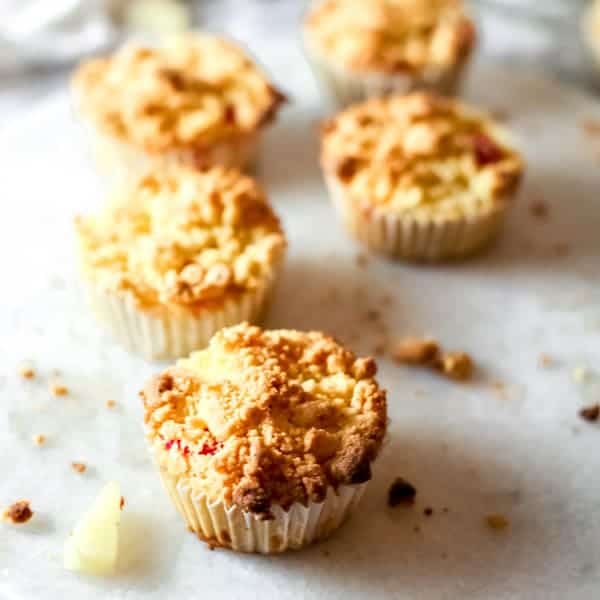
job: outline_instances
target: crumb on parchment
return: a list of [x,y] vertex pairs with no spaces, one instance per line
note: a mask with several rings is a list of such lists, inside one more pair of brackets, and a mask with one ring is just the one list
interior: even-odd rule
[[52,396],[56,397],[68,395],[69,391],[68,387],[62,383],[57,381],[55,381],[50,383],[49,390]]
[[15,524],[23,524],[30,520],[34,513],[33,512],[30,507],[30,502],[27,500],[19,500],[7,507],[2,514],[2,520]]
[[391,485],[388,491],[388,506],[393,507],[400,505],[413,505],[417,491],[413,485],[401,477],[397,477]]
[[18,371],[20,376],[25,379],[29,380],[34,378],[35,376],[35,371],[31,365],[26,363],[20,366]]
[[46,441],[46,436],[42,434],[34,434],[32,438],[34,444],[38,446],[39,446],[43,445]]
[[79,472],[77,473],[83,474],[87,469],[87,467],[85,463],[81,462],[72,462],[71,465],[74,471]]
[[106,401],[106,407],[110,409],[114,408],[116,405],[116,401],[111,399],[110,399]]
[[491,529],[498,531],[505,530],[509,525],[509,521],[504,515],[500,514],[490,514],[485,517],[485,522],[487,526]]
[[579,416],[583,419],[589,422],[598,422],[600,419],[600,404],[596,404],[586,407],[582,408],[579,412]]

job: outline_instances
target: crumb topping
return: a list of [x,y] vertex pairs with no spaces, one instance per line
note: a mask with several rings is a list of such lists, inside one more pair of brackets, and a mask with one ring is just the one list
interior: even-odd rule
[[474,211],[492,209],[496,203],[505,201],[517,188],[523,169],[522,161],[517,152],[510,148],[506,133],[487,117],[456,101],[427,93],[419,92],[406,95],[371,99],[347,109],[323,125],[321,163],[327,176],[332,177],[363,210],[367,217],[372,208],[419,217],[437,216],[451,218],[470,214]]
[[206,146],[252,132],[273,118],[285,97],[269,83],[265,76],[240,48],[228,41],[212,36],[195,34],[174,37],[158,48],[147,48],[131,44],[124,47],[111,56],[86,61],[75,72],[73,83],[82,111],[102,130],[149,152],[159,152],[174,148]]
[[269,331],[245,324],[221,330],[214,336],[206,350],[194,353],[152,380],[143,392],[147,435],[160,466],[173,475],[187,478],[193,487],[213,499],[221,499],[267,519],[273,502],[286,508],[295,502],[323,501],[328,487],[366,482],[371,477],[370,464],[378,453],[386,430],[386,398],[374,378],[376,366],[372,358],[358,358],[322,333],[287,330]]
[[119,191],[98,215],[78,219],[76,223],[82,269],[85,276],[107,289],[132,294],[142,306],[186,307],[200,310],[221,304],[225,298],[257,289],[269,281],[284,252],[285,240],[279,223],[262,190],[254,180],[232,169],[217,167],[201,172],[183,167],[174,167],[167,170],[146,175],[131,182]]
[[359,71],[373,71],[391,73],[410,73],[433,69],[453,67],[464,62],[475,45],[476,37],[474,25],[466,14],[462,0],[351,0],[325,0],[317,5],[309,14],[306,20],[307,41],[338,64]]
[[30,520],[34,514],[30,507],[30,502],[27,500],[19,500],[5,509],[2,516],[4,520],[12,523],[13,524],[23,524]]

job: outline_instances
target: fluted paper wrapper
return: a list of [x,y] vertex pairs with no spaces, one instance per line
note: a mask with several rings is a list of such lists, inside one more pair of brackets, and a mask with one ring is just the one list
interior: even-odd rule
[[243,322],[258,323],[268,307],[274,283],[274,276],[261,286],[240,296],[227,299],[222,307],[205,311],[195,314],[189,310],[173,312],[161,307],[156,310],[146,310],[138,305],[133,295],[118,293],[100,288],[92,283],[86,282],[85,290],[88,303],[99,321],[106,326],[114,338],[130,352],[141,355],[148,359],[173,359],[188,355],[193,351],[205,347],[213,335],[222,328]]
[[345,225],[352,235],[371,249],[393,257],[419,261],[440,261],[464,257],[477,253],[493,241],[503,226],[507,203],[499,201],[494,209],[466,216],[449,219],[438,219],[420,220],[408,216],[380,211],[375,209],[368,215],[363,214],[355,201],[349,197],[343,185],[333,176],[326,176],[327,185],[333,202]]
[[197,534],[199,538],[212,545],[226,547],[239,552],[270,554],[278,553],[293,549],[299,549],[312,543],[326,538],[346,520],[358,503],[368,483],[340,486],[337,492],[331,487],[322,503],[294,504],[287,511],[276,505],[272,508],[274,518],[270,520],[262,520],[236,506],[227,506],[221,501],[210,503],[205,495],[192,490],[185,480],[181,481],[161,470],[160,474],[163,485],[190,530]]
[[454,96],[460,94],[460,88],[469,59],[451,68],[431,68],[422,73],[415,74],[405,73],[392,74],[381,72],[368,72],[356,73],[325,58],[305,39],[305,55],[317,80],[326,94],[332,98],[338,106],[342,107],[374,97],[389,95],[394,93],[403,94],[418,90],[430,90],[448,96]]
[[239,168],[241,170],[251,170],[254,166],[258,155],[260,131],[243,135],[205,147],[188,147],[157,153],[149,153],[115,137],[102,132],[90,122],[84,119],[83,128],[93,161],[99,173],[111,182],[115,183],[132,176],[143,174],[154,168],[160,169],[170,165],[182,165],[200,169],[216,165]]

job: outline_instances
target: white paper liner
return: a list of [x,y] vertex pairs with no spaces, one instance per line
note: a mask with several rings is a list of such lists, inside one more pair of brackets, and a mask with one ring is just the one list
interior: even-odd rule
[[393,257],[419,261],[437,261],[465,257],[475,253],[491,243],[502,228],[506,211],[506,202],[501,200],[497,202],[495,207],[477,214],[449,219],[418,220],[412,217],[375,210],[368,217],[362,213],[353,199],[349,198],[343,186],[334,176],[326,175],[325,179],[333,202],[345,225],[356,238],[371,249]]
[[394,93],[404,94],[416,90],[425,89],[449,96],[455,96],[459,94],[469,60],[467,59],[451,68],[431,68],[420,74],[392,74],[380,72],[371,72],[355,73],[323,57],[317,49],[313,48],[305,35],[305,54],[315,76],[326,94],[332,98],[338,106],[342,107],[374,97],[388,95]]
[[260,130],[251,134],[240,135],[233,139],[214,144],[208,147],[196,149],[192,147],[171,150],[155,154],[148,153],[124,141],[102,132],[85,118],[82,124],[93,161],[99,173],[110,181],[116,183],[129,177],[145,173],[151,168],[163,168],[169,165],[184,165],[199,169],[216,165],[238,168],[242,170],[251,170],[255,165],[259,150]]
[[177,313],[166,309],[148,310],[141,309],[132,294],[122,294],[103,289],[93,283],[85,282],[85,290],[88,304],[100,322],[107,327],[113,337],[130,352],[141,355],[148,359],[173,359],[188,355],[193,351],[205,347],[212,336],[221,328],[244,322],[259,323],[267,309],[275,280],[274,273],[263,285],[240,296],[227,299],[222,307],[204,311],[198,314],[183,309]]
[[235,506],[228,507],[222,502],[209,502],[205,495],[193,491],[185,480],[179,480],[160,469],[161,480],[168,494],[190,530],[197,534],[199,538],[212,545],[226,547],[239,552],[270,554],[282,552],[291,549],[299,549],[316,541],[324,539],[339,527],[349,516],[358,503],[368,483],[340,486],[337,491],[330,487],[324,501],[320,503],[309,503],[306,507],[299,503],[293,505],[286,511],[277,505],[272,508],[274,519],[265,521]]

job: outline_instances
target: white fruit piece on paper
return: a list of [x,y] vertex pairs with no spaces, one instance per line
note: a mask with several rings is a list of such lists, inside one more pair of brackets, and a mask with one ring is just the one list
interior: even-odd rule
[[121,496],[119,483],[110,482],[101,491],[91,508],[81,519],[76,526],[72,534],[66,541],[64,549],[64,567],[69,570],[95,575],[106,575],[113,572],[117,562],[119,529],[121,506]]

